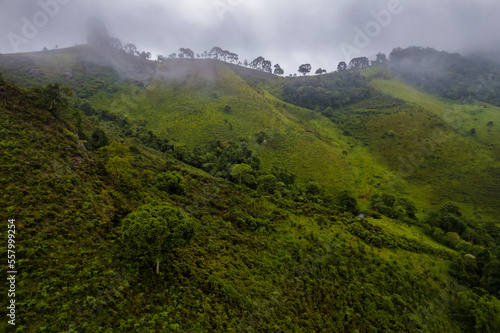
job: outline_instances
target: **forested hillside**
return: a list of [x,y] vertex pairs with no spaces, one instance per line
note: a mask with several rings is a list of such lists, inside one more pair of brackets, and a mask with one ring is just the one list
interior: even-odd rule
[[[28,55],[0,55],[0,68],[6,79],[0,78],[0,152],[3,220],[16,219],[17,277],[17,332],[397,332],[496,332],[500,330],[500,229],[494,215],[498,213],[498,187],[487,186],[498,181],[498,136],[487,131],[500,123],[498,108],[488,104],[457,105],[456,101],[436,98],[394,79],[395,74],[382,67],[299,78],[284,78],[211,59],[173,59],[157,63],[129,55],[103,54],[85,47]],[[400,157],[410,158],[423,142],[425,159],[402,171]],[[445,112],[455,110],[472,116],[454,125]],[[1,299],[2,317],[6,315],[7,300]],[[1,255],[7,258],[7,247],[1,246]],[[476,121],[474,134],[467,128]],[[12,329],[4,320],[1,328]],[[8,237],[3,227],[1,239]],[[8,289],[4,278],[2,292]]]

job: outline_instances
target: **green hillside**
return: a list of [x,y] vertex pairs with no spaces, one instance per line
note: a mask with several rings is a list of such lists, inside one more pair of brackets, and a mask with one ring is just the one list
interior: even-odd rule
[[[370,67],[359,74],[343,74],[348,83],[335,74],[306,78],[282,78],[214,60],[173,59],[160,64],[124,54],[106,54],[85,47],[23,55],[0,55],[0,80],[1,152],[2,220],[16,219],[16,327],[2,320],[0,326],[4,331],[41,332],[495,332],[500,329],[499,229],[494,218],[498,212],[498,180],[497,109],[492,106],[462,105],[425,94],[391,77],[385,70]],[[146,211],[161,208],[190,227],[176,236],[168,235],[177,246],[163,252],[159,266],[149,246],[162,238],[150,229],[128,229],[136,220],[155,229],[159,225]],[[423,143],[425,158],[411,171],[401,168],[400,157],[409,158]],[[448,109],[468,115],[458,124],[445,115]],[[0,312],[5,319],[8,299],[2,297]],[[148,235],[140,252],[134,244]],[[0,254],[6,259],[8,248],[2,244]],[[4,295],[8,289],[5,278],[0,286]],[[7,239],[7,228],[1,229],[1,239]],[[474,135],[467,129],[474,123]],[[300,89],[300,97],[290,93]]]

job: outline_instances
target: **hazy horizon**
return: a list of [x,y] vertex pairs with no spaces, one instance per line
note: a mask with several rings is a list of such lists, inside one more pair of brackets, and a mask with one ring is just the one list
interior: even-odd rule
[[366,0],[328,2],[324,0],[298,1],[198,0],[170,1],[150,0],[146,1],[128,0],[122,2],[70,0],[40,0],[29,3],[9,0],[0,5],[0,52],[5,53],[39,51],[46,47],[52,50],[56,45],[60,48],[86,43],[85,25],[90,17],[100,18],[106,25],[110,35],[119,39],[124,43],[133,42],[140,51],[150,51],[155,59],[157,54],[167,55],[178,51],[182,47],[190,48],[197,54],[216,46],[238,54],[241,62],[261,56],[281,65],[286,74],[296,73],[299,64],[310,63],[314,71],[320,67],[332,72],[340,61],[349,61],[352,57],[367,56],[372,60],[377,52],[389,53],[395,47],[420,46],[464,54],[498,52],[500,22],[495,16],[500,10],[500,2],[492,0],[468,1],[443,0],[438,2],[403,0],[370,1]]

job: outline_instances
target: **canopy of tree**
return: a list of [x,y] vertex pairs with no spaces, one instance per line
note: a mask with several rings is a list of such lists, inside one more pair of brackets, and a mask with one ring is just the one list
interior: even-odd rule
[[369,88],[365,77],[353,71],[346,71],[328,75],[323,75],[319,77],[311,78],[304,78],[288,81],[284,87],[283,92],[283,97],[286,101],[311,109],[318,107],[322,110],[328,107],[336,108],[365,99],[369,96]]

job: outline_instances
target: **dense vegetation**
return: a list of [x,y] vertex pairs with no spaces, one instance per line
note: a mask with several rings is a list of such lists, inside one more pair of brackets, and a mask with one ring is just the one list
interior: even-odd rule
[[[422,109],[398,98],[370,90],[377,85],[356,72],[340,73],[349,79],[344,83],[336,77],[284,79],[292,102],[318,110],[312,113],[275,99],[266,93],[266,85],[254,82],[251,89],[223,70],[215,74],[221,81],[209,81],[214,91],[189,77],[157,91],[129,79],[114,83],[110,75],[96,91],[85,87],[94,85],[95,73],[82,72],[90,77],[76,92],[56,82],[44,82],[44,86],[23,89],[0,78],[1,156],[2,220],[16,218],[18,234],[18,331],[73,332],[128,331],[153,332],[383,332],[497,332],[500,327],[499,227],[495,223],[476,222],[455,203],[445,203],[424,212],[421,201],[376,177],[362,183],[368,190],[353,192],[351,187],[333,188],[319,176],[311,179],[285,159],[275,157],[295,148],[289,131],[302,140],[297,149],[318,148],[320,140],[340,145],[341,157],[361,164],[354,145],[366,145],[382,156],[399,153],[386,140],[408,144],[416,138],[398,126],[404,116],[439,125],[458,143],[460,135]],[[158,123],[174,128],[176,118],[162,123],[154,109],[161,105],[186,117],[191,113],[203,116],[196,98],[186,99],[197,92],[208,106],[207,116],[222,123],[212,133],[230,133],[213,137],[207,142],[185,140],[173,129],[160,133]],[[350,97],[337,106],[329,98],[293,97],[303,87],[330,90]],[[251,123],[261,108],[282,120],[279,131]],[[122,96],[131,91],[137,94],[127,108],[118,103],[109,103],[110,96]],[[34,86],[29,76],[18,80],[26,86]],[[252,103],[238,99],[241,94],[254,97]],[[360,90],[350,96],[350,87],[358,85]],[[392,134],[383,124],[389,118]],[[288,163],[270,164],[271,158]],[[248,137],[233,134],[248,130]],[[0,253],[5,259],[7,250],[2,246]],[[477,179],[471,171],[466,179]],[[3,297],[0,308],[7,309]],[[427,171],[426,177],[439,178]]]
[[477,59],[473,60],[461,56],[457,54],[452,54],[443,51],[439,52],[431,48],[411,47],[406,49],[396,48],[391,52],[388,66],[405,80],[429,92],[451,99],[467,102],[479,100],[500,106],[500,71],[498,67]]
[[319,108],[323,109],[330,108],[337,108],[366,99],[370,91],[366,81],[366,78],[356,71],[345,71],[332,75],[322,75],[311,78],[300,78],[288,79],[283,88],[283,99],[290,103],[311,109]]

